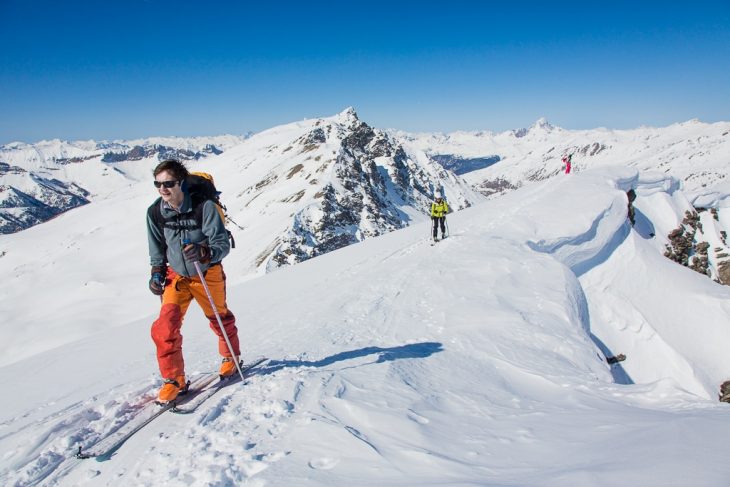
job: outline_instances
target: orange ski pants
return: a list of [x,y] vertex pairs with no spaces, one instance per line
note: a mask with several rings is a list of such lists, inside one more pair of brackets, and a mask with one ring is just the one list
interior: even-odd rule
[[[219,340],[219,354],[224,357],[231,357],[231,355],[202,282],[198,276],[190,277],[180,276],[168,266],[167,283],[162,298],[162,304],[158,319],[152,324],[151,335],[157,349],[157,358],[162,377],[172,379],[185,373],[182,346],[183,338],[181,332],[182,323],[190,302],[194,299],[202,309],[209,322],[211,328]],[[234,316],[226,306],[225,275],[221,264],[217,264],[209,268],[205,274],[205,279],[226,333],[236,356],[240,356],[239,340]]]

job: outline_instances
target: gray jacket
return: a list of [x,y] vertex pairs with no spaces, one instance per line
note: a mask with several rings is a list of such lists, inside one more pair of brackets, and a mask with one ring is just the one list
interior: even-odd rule
[[[206,244],[211,250],[211,261],[206,264],[200,263],[203,273],[211,266],[220,262],[230,252],[230,243],[226,229],[218,211],[217,205],[212,200],[207,200],[202,203],[202,228],[190,228],[197,225],[192,208],[191,196],[186,193],[179,213],[159,198],[150,206],[159,205],[163,218],[171,218],[179,215],[177,222],[172,224],[178,228],[164,227],[162,234],[150,215],[150,211],[147,212],[147,226],[150,260],[151,266],[159,266],[167,263],[177,274],[188,277],[198,275],[192,262],[186,261],[182,252],[183,244],[186,240],[191,243]],[[167,244],[167,251],[165,256],[163,241]]]

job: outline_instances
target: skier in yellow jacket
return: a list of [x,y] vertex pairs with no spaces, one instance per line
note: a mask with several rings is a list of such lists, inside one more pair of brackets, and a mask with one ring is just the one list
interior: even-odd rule
[[449,212],[449,208],[440,191],[436,191],[434,195],[435,200],[431,205],[431,216],[433,224],[433,237],[434,241],[438,241],[438,229],[440,225],[442,239],[446,238],[445,215]]

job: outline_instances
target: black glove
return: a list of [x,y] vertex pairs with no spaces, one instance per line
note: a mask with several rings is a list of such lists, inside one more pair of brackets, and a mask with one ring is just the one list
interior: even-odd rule
[[153,266],[151,270],[151,277],[149,283],[149,288],[151,292],[155,295],[161,295],[164,293],[164,289],[166,282],[166,270],[164,266]]
[[211,253],[209,247],[205,245],[199,244],[189,244],[183,248],[183,254],[186,260],[191,262],[198,261],[202,263],[206,263],[210,262],[211,257]]

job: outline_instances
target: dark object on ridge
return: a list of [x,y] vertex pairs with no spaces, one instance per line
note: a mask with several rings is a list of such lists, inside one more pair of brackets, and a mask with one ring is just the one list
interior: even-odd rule
[[720,390],[719,400],[722,402],[726,402],[730,403],[730,380],[727,380],[721,385]]
[[619,355],[608,357],[606,359],[609,364],[613,364],[624,361],[627,357],[623,354],[619,354]]
[[635,210],[633,204],[636,198],[636,194],[634,189],[630,189],[627,193],[628,199],[628,217],[630,221],[632,226],[635,224]]

